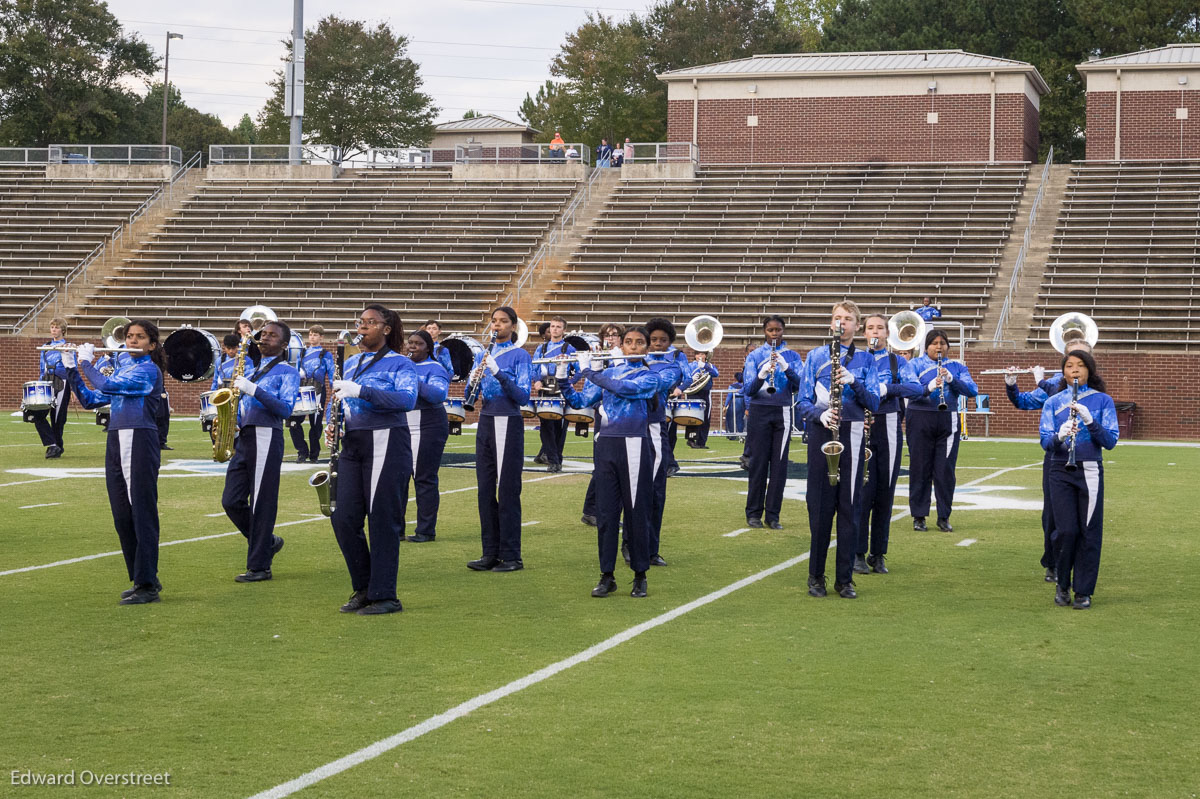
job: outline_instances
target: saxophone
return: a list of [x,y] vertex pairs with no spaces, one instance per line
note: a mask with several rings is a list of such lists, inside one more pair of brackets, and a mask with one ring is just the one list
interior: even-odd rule
[[842,408],[842,386],[836,381],[841,365],[841,348],[840,339],[843,331],[840,323],[834,330],[830,345],[830,408],[834,422],[834,427],[831,432],[832,440],[822,445],[821,450],[826,455],[828,476],[831,487],[838,485],[839,477],[840,457],[844,450],[844,446],[840,440],[840,419]]
[[[240,402],[240,392],[235,387],[218,389],[211,397],[210,401],[217,411],[210,433],[213,443],[213,461],[221,463],[227,462],[233,457],[236,437],[238,432],[237,421],[238,406]],[[244,376],[246,357],[251,338],[242,338],[237,352],[233,374],[233,382]]]
[[[338,465],[344,413],[343,402],[335,399],[334,404],[331,408],[329,426],[333,429],[330,447],[329,469],[316,472],[310,477],[309,485],[316,490],[321,513],[330,518],[336,509]],[[336,355],[334,368],[331,378],[331,384],[341,380],[344,366],[346,343],[340,339],[336,346]],[[351,346],[356,346],[361,339],[361,335],[351,341]]]

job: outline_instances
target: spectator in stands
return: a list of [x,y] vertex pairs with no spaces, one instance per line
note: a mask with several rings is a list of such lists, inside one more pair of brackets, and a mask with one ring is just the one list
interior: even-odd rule
[[613,153],[611,162],[611,166],[618,168],[622,166],[624,162],[624,150],[619,148],[613,150]]
[[623,161],[627,163],[632,163],[634,158],[634,147],[629,138],[627,137],[624,144],[623,151]]
[[941,317],[940,302],[935,305],[931,304],[931,297],[924,297],[922,306],[915,309],[916,313],[922,317],[927,322]]
[[556,131],[554,137],[548,146],[550,160],[563,160],[565,156],[565,143],[561,136],[560,132]]
[[613,147],[608,143],[606,138],[602,138],[601,144],[596,149],[597,161],[596,166],[605,168],[609,167],[613,153]]
[[431,319],[424,323],[423,328],[430,336],[434,343],[432,357],[448,371],[453,376],[453,367],[449,351],[439,343],[439,339],[442,329],[439,321]]
[[566,158],[568,161],[575,160],[575,161],[579,160],[580,156],[579,152],[572,146],[568,146],[566,153]]

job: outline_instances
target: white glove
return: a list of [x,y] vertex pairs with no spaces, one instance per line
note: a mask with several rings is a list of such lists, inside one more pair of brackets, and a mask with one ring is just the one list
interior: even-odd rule
[[888,383],[884,383],[879,385],[879,395],[881,399],[886,398],[888,391]]
[[558,380],[564,380],[568,377],[569,371],[569,364],[565,362],[557,364],[555,375]]
[[844,368],[839,370],[840,376],[839,383],[843,386],[851,386],[855,381],[855,376],[847,369]]
[[1045,371],[1044,367],[1040,366],[1034,366],[1032,369],[1033,377],[1034,375],[1035,382],[1039,384],[1044,381],[1045,375]]
[[484,362],[487,368],[493,376],[498,375],[500,368],[494,357],[489,353],[485,355]]
[[302,368],[298,370],[299,372],[300,379],[303,380],[307,379],[307,375],[304,369]]
[[61,354],[61,361],[63,366],[68,369],[75,368],[77,367],[75,351],[63,351]]
[[1060,440],[1067,440],[1072,434],[1075,425],[1074,424],[1073,420],[1069,419],[1062,423],[1058,431],[1057,436]]
[[771,366],[772,362],[770,358],[763,361],[763,363],[758,373],[759,379],[766,380],[771,371]]
[[952,383],[954,379],[953,374],[947,369],[945,371],[944,382],[948,385]]
[[1012,371],[1013,369],[1011,366],[1009,370],[1005,375],[1004,378],[1006,385],[1011,386],[1015,386],[1017,383],[1017,375]]
[[333,382],[333,387],[336,399],[340,401],[349,398],[359,398],[362,389],[362,385],[350,380],[338,380]]
[[95,361],[95,348],[93,344],[89,343],[79,344],[75,354],[79,362],[84,363],[89,363]]
[[253,397],[257,389],[257,384],[243,376],[234,379],[234,388],[238,391],[242,393]]
[[828,408],[820,414],[820,422],[828,429],[832,430],[835,426],[833,410]]
[[[592,369],[592,357],[590,352],[585,352],[581,351],[576,354],[580,371]],[[562,368],[566,368],[566,364],[564,364]]]
[[1075,401],[1070,407],[1074,409],[1083,425],[1089,425],[1093,423],[1093,418],[1088,408],[1081,403]]

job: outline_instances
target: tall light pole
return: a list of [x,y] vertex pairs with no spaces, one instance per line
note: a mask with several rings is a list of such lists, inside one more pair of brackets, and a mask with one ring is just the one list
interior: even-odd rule
[[173,39],[183,39],[183,35],[179,33],[168,32],[166,40],[166,53],[164,61],[163,107],[162,114],[162,138],[161,143],[164,148],[167,144],[167,117],[168,113],[169,79],[169,53],[170,41]]
[[285,78],[285,113],[290,117],[289,160],[290,164],[300,164],[305,74],[305,47],[303,23],[303,0],[294,0],[293,19],[293,37],[292,60],[287,66]]

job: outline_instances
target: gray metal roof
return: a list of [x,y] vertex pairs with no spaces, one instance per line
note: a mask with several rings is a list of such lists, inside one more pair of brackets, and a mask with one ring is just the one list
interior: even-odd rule
[[748,76],[774,77],[837,73],[844,74],[866,73],[873,74],[904,71],[919,72],[966,72],[983,71],[1030,72],[1042,93],[1048,92],[1048,87],[1032,65],[1025,62],[965,52],[961,50],[925,50],[921,51],[899,51],[757,55],[747,58],[669,71],[658,76],[663,81],[697,78],[724,78]]
[[436,127],[437,132],[480,131],[530,131],[536,134],[541,132],[523,123],[515,122],[492,115],[483,115],[483,116],[440,123]]
[[1173,44],[1168,46],[1091,60],[1076,66],[1081,71],[1121,68],[1145,68],[1168,67],[1178,65],[1200,65],[1200,44]]

